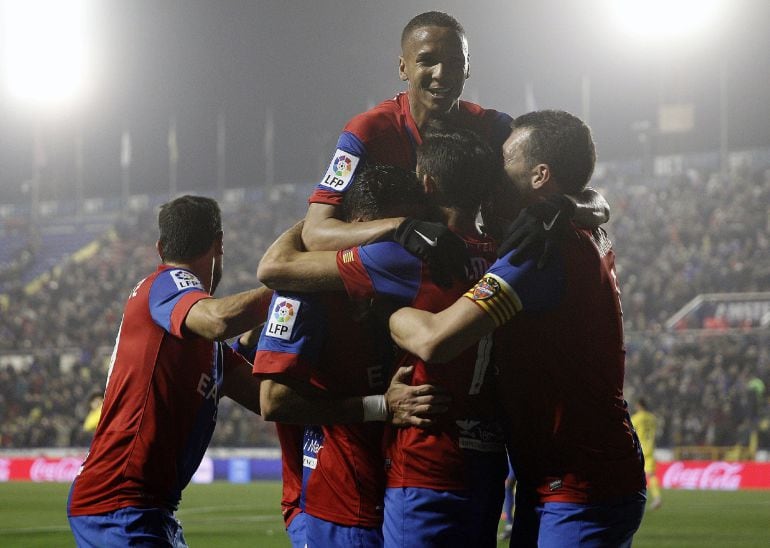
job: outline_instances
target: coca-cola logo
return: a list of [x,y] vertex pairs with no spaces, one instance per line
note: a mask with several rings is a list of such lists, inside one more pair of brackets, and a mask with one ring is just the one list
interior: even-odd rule
[[717,461],[703,466],[696,466],[688,465],[682,462],[675,462],[670,465],[663,475],[662,482],[664,488],[704,489],[727,490],[737,490],[740,486],[742,479],[743,464]]
[[52,460],[41,458],[35,459],[30,468],[30,480],[37,482],[69,482],[73,481],[77,474],[82,463],[82,459],[70,457]]

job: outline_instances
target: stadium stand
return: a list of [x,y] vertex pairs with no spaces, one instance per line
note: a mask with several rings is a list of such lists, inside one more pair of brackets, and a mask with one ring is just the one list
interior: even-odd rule
[[[698,294],[752,292],[770,289],[770,165],[767,153],[752,165],[740,165],[726,180],[712,169],[685,166],[665,175],[647,175],[624,166],[601,166],[594,181],[613,207],[608,230],[616,248],[627,335],[626,397],[631,401],[643,394],[660,417],[658,447],[716,446],[770,449],[770,406],[766,388],[770,383],[770,350],[768,327],[678,332],[665,327],[668,319]],[[81,430],[91,393],[103,389],[110,354],[125,297],[139,278],[155,268],[155,206],[163,199],[152,196],[131,214],[115,212],[108,224],[104,216],[77,220],[49,219],[35,227],[6,216],[1,238],[0,273],[2,291],[0,325],[0,407],[3,411],[0,448],[86,447],[89,435]],[[218,294],[223,295],[251,287],[261,253],[275,236],[304,215],[307,188],[286,185],[265,194],[230,189],[222,198],[227,268]],[[273,427],[237,406],[223,403],[212,445],[218,447],[266,447],[278,445]]]

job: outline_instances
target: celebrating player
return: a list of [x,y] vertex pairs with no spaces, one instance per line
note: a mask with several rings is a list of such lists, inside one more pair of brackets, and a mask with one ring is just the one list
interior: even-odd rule
[[[449,360],[494,331],[495,363],[500,374],[497,384],[499,399],[506,412],[510,459],[518,481],[511,546],[629,546],[644,513],[645,481],[639,444],[631,425],[623,395],[624,351],[621,310],[612,247],[604,231],[582,229],[571,226],[551,261],[540,271],[533,260],[508,262],[512,251],[503,244],[500,251],[503,255],[474,287],[443,312],[436,313],[404,307],[391,315],[390,326],[396,343],[431,363]],[[518,117],[502,150],[512,208],[534,205],[551,193],[574,193],[586,185],[594,169],[595,150],[590,131],[582,121],[564,111],[540,111]]]
[[[303,448],[304,475],[301,500],[306,541],[313,546],[381,546],[384,479],[384,464],[382,454],[383,421],[390,418],[398,423],[428,425],[432,424],[429,405],[441,412],[445,397],[437,395],[434,399],[432,386],[404,386],[400,381],[411,370],[402,370],[383,399],[382,395],[393,369],[393,349],[386,326],[368,300],[350,300],[341,292],[311,294],[277,291],[272,302],[272,313],[262,332],[254,362],[254,372],[262,379],[261,399],[264,418],[280,422],[306,424]],[[413,174],[395,167],[379,166],[362,170],[358,186],[345,195],[343,207],[347,219],[364,221],[394,214],[423,214],[423,191]],[[348,413],[330,413],[330,399],[347,397],[352,404]],[[291,525],[288,530],[294,544],[303,543]],[[410,405],[423,416],[418,417],[405,413]],[[293,455],[281,442],[285,457]]]
[[212,296],[222,276],[223,234],[219,207],[213,199],[185,195],[161,206],[158,220],[160,235],[156,246],[163,264],[135,286],[128,298],[110,366],[101,417],[88,455],[72,486],[68,506],[69,522],[78,546],[185,545],[181,525],[174,517],[181,495],[203,457],[215,427],[219,400],[224,395],[259,413],[259,383],[251,374],[251,365],[222,341],[251,329],[263,317],[272,292],[263,287],[215,300]]
[[[402,232],[425,232],[425,226],[412,220],[406,224],[403,216],[352,224],[342,221],[339,205],[345,192],[354,184],[359,169],[368,164],[387,164],[414,171],[416,163],[416,148],[422,141],[422,134],[431,119],[440,118],[480,134],[497,152],[510,131],[510,116],[460,99],[465,81],[470,75],[468,45],[464,29],[456,19],[446,13],[431,11],[416,16],[407,23],[401,35],[401,55],[399,59],[399,78],[408,84],[407,90],[354,117],[346,124],[337,144],[330,166],[310,197],[302,237],[307,248],[313,250],[336,250],[368,242],[389,234],[400,226]],[[434,273],[441,271],[462,278],[464,270],[450,231],[441,232],[434,226],[436,246],[423,246],[416,250],[431,263]],[[576,215],[585,226],[595,226],[607,220],[609,208],[602,196],[586,188],[575,198],[577,209],[570,203],[558,222],[567,221],[568,213]],[[527,226],[530,235],[547,238],[555,233],[542,230],[542,222]],[[553,217],[552,210],[538,210],[549,217],[541,220],[550,221]],[[469,187],[465,190],[470,193],[480,191]],[[556,201],[556,210],[565,201]]]
[[[460,546],[479,541],[494,546],[506,471],[504,448],[500,427],[496,424],[493,395],[486,381],[490,346],[486,345],[477,350],[468,351],[451,366],[433,368],[411,356],[402,356],[400,364],[414,367],[413,385],[424,382],[446,387],[453,398],[450,415],[431,429],[399,428],[387,433],[388,488],[386,492],[384,536],[386,546],[431,543]],[[293,289],[342,288],[342,283],[350,296],[356,299],[387,298],[391,305],[411,305],[437,310],[452,302],[466,290],[495,257],[495,243],[477,229],[475,218],[486,191],[499,176],[500,166],[495,153],[482,139],[472,132],[434,124],[417,151],[417,173],[431,202],[445,221],[461,236],[473,259],[465,283],[457,282],[447,289],[438,287],[421,261],[395,242],[385,241],[339,252],[301,252],[295,228],[277,240],[265,254],[259,268],[259,275],[268,285],[287,286]],[[416,238],[431,241],[432,235],[420,233]],[[478,192],[466,192],[470,186]]]

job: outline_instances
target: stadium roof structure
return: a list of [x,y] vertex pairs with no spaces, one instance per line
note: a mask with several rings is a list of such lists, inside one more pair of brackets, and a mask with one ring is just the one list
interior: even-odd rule
[[722,332],[734,330],[742,331],[760,329],[766,329],[770,324],[770,292],[745,292],[743,293],[714,293],[698,295],[683,307],[666,322],[666,327],[670,330],[678,331],[693,330],[701,330]]

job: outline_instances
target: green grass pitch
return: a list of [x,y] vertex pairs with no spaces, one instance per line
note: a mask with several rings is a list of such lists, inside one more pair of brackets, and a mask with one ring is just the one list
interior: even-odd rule
[[[666,491],[663,496],[664,504],[659,510],[647,513],[633,544],[638,548],[708,548],[770,547],[770,491],[719,492],[715,491]],[[191,547],[252,547],[269,548],[289,546],[279,511],[280,485],[277,481],[246,484],[217,483],[210,485],[192,485],[186,489],[178,516],[183,523],[186,539]],[[0,484],[0,546],[5,548],[62,547],[75,546],[68,528],[65,512],[68,485],[58,484],[17,482]]]

